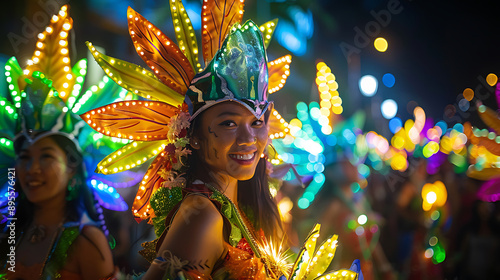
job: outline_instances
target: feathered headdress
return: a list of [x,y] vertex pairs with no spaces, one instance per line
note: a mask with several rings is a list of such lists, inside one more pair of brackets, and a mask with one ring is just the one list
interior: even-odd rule
[[[163,222],[163,215],[181,199],[180,188],[183,182],[179,176],[183,157],[191,152],[185,148],[189,141],[185,136],[191,119],[205,109],[221,101],[237,101],[258,117],[268,109],[267,93],[272,93],[282,88],[288,76],[291,56],[287,55],[268,63],[265,51],[277,22],[271,21],[259,27],[250,21],[240,25],[243,13],[244,0],[228,1],[204,0],[202,11],[202,52],[206,67],[202,69],[198,56],[198,46],[192,25],[181,1],[171,0],[170,4],[177,45],[156,27],[132,9],[128,9],[129,32],[137,52],[151,70],[99,53],[90,42],[89,47],[96,60],[110,78],[126,89],[147,99],[114,103],[90,111],[80,116],[92,127],[103,134],[134,141],[124,147],[107,156],[98,166],[98,173],[110,174],[129,170],[154,158],[141,183],[132,208],[135,217],[139,220],[159,216],[155,220]],[[273,137],[283,137],[288,130],[284,121],[275,110],[270,117],[270,132]],[[163,201],[161,209],[150,210],[157,200]]]

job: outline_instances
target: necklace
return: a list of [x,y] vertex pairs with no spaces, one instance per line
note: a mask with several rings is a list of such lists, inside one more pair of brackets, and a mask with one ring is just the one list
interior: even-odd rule
[[[28,241],[32,244],[39,243],[46,239],[47,235],[47,227],[43,225],[36,225],[29,231],[29,235]],[[44,259],[42,265],[40,272],[40,279],[43,279],[42,275],[43,276],[45,268],[55,245],[56,241],[58,237],[61,233],[63,228],[64,220],[59,223],[59,224],[55,230],[54,234],[52,236],[52,240],[51,240],[49,249],[46,254]],[[23,233],[22,232],[20,237],[21,241],[23,237]]]
[[34,227],[30,230],[29,241],[30,243],[35,244],[40,242],[44,240],[46,236],[46,227],[43,225],[34,225]]

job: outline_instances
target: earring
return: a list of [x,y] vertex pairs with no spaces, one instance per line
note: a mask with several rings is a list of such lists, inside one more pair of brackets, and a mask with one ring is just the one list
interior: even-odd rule
[[76,178],[72,178],[68,184],[66,198],[67,201],[70,201],[76,198],[77,194],[76,187],[77,183],[77,179]]

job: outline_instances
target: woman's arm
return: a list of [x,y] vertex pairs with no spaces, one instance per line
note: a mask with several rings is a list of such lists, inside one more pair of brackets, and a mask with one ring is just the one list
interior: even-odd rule
[[100,279],[111,275],[114,270],[113,261],[111,251],[106,237],[102,231],[96,227],[92,226],[84,226],[80,235],[75,241],[73,254],[76,256],[79,270],[84,280],[89,280]]
[[196,273],[200,273],[208,278],[214,268],[214,266],[224,253],[223,222],[223,218],[217,209],[209,199],[200,195],[192,195],[185,198],[175,216],[162,244],[158,253],[158,257],[148,270],[143,279],[161,279],[165,274],[174,277],[181,270]]

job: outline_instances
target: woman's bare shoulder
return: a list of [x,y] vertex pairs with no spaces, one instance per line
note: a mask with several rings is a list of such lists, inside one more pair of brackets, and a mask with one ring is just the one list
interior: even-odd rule
[[173,235],[179,233],[183,236],[196,237],[196,240],[205,240],[204,236],[218,237],[222,237],[223,227],[223,219],[221,214],[217,208],[206,196],[200,195],[188,195],[182,202],[169,228],[169,234]]
[[191,223],[193,221],[201,222],[201,225],[207,224],[212,226],[217,224],[222,223],[222,216],[217,207],[213,204],[211,200],[205,196],[200,194],[193,194],[188,196],[184,199],[180,205],[179,209],[176,214],[175,218],[177,219],[181,218],[187,225],[195,226],[199,225]]
[[92,225],[88,225],[83,227],[79,235],[74,242],[71,249],[72,261],[67,264],[70,271],[79,271],[79,274],[82,275],[83,279],[99,279],[108,276],[112,273],[114,268],[111,251],[105,234],[98,228]]
[[203,273],[209,273],[217,261],[222,255],[224,251],[223,224],[223,219],[221,214],[217,208],[206,196],[200,195],[189,195],[182,202],[176,214],[162,243],[158,254],[167,256],[172,255],[191,264],[204,264],[204,268],[201,267],[196,269]]

